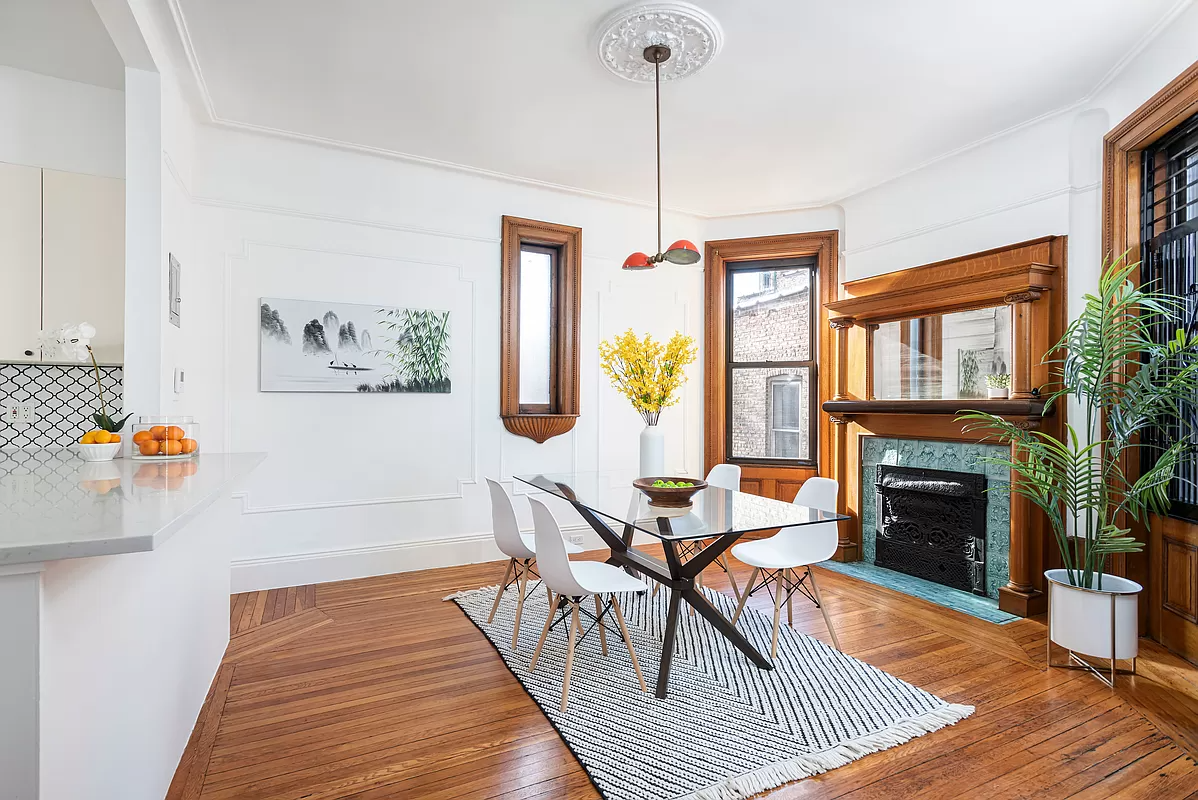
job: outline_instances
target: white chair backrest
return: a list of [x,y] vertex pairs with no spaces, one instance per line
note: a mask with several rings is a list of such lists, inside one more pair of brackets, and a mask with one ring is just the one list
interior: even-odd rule
[[590,594],[575,579],[565,548],[559,525],[548,508],[540,501],[530,497],[529,501],[532,511],[537,554],[537,567],[542,580],[553,592],[572,597]]
[[[779,545],[788,550],[793,550],[804,563],[817,563],[828,560],[835,553],[838,542],[838,523],[828,522],[785,528],[778,533]],[[796,505],[832,512],[836,512],[839,487],[835,480],[821,477],[811,477],[803,483],[792,502]]]
[[740,465],[726,464],[717,464],[711,469],[706,478],[706,482],[712,486],[735,491],[740,490],[741,470]]
[[510,498],[502,486],[492,479],[486,478],[491,498],[494,538],[499,549],[510,558],[526,559],[535,557],[535,553],[528,549],[521,537],[514,508]]

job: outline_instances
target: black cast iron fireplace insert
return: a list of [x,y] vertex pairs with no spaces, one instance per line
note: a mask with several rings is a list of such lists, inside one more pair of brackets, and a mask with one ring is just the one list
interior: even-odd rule
[[986,479],[984,475],[929,469],[879,465],[876,485],[878,507],[875,563],[879,566],[980,595],[986,595],[985,577]]

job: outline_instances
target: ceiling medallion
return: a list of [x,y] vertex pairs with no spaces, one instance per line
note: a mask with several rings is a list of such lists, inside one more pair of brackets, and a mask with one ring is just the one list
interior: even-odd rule
[[655,65],[647,61],[643,55],[647,46],[662,45],[667,46],[673,55],[669,62],[661,65],[660,81],[668,81],[684,78],[697,72],[713,60],[723,45],[723,32],[716,20],[699,7],[683,2],[662,2],[658,3],[639,3],[619,9],[605,19],[598,28],[598,56],[602,64],[615,75],[631,81],[650,82],[655,81]]

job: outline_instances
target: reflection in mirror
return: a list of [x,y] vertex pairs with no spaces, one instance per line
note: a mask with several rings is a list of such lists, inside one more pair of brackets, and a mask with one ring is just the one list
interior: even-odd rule
[[526,245],[521,248],[519,277],[519,403],[523,406],[550,406],[551,399],[553,353],[553,296],[555,251],[549,248]]
[[1009,374],[1011,363],[1011,306],[1003,306],[883,323],[873,333],[873,377],[874,399],[974,399],[987,397],[986,375]]

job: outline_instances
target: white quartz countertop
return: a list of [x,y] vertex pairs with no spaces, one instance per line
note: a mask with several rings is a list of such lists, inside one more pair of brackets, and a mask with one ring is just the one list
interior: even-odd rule
[[155,549],[220,496],[233,483],[245,477],[266,457],[263,453],[205,454],[187,461],[157,462],[121,458],[108,462],[85,462],[70,450],[0,452],[0,566],[53,560],[149,551]]

